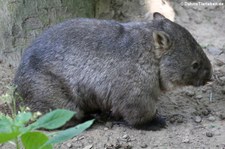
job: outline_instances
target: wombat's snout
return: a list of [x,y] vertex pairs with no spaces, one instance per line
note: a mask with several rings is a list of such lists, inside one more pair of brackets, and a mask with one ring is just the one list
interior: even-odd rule
[[210,68],[206,68],[208,69],[204,69],[202,72],[202,74],[200,74],[200,79],[194,83],[194,86],[200,86],[204,85],[208,82],[212,80],[212,69]]
[[205,78],[203,82],[203,84],[204,86],[207,82],[212,81],[212,69],[211,68],[209,69],[204,70],[203,74],[205,77],[203,78]]

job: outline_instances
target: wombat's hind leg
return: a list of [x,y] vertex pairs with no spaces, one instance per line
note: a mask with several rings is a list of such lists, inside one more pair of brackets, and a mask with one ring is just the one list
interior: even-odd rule
[[42,113],[46,113],[52,110],[59,109],[67,109],[72,111],[76,111],[77,113],[76,115],[79,120],[83,117],[84,113],[77,105],[74,98],[77,98],[72,95],[72,91],[71,90],[65,82],[64,80],[57,76],[53,74],[42,73],[38,71],[32,69],[29,71],[27,71],[25,75],[21,75],[21,77],[17,77],[15,83],[17,86],[17,90],[23,99],[22,101],[19,101],[19,106],[29,107],[33,113],[38,111]]
[[161,128],[165,128],[166,124],[166,123],[165,119],[160,116],[157,112],[156,105],[156,100],[154,99],[150,99],[146,100],[146,98],[139,98],[139,100],[132,99],[126,102],[125,106],[122,107],[122,115],[125,121],[130,125],[138,129],[149,130],[160,130]]

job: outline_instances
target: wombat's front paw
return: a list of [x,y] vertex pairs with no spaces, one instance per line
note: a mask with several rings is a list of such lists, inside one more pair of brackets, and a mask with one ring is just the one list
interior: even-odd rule
[[161,128],[166,128],[167,124],[166,126],[166,119],[161,116],[157,114],[153,120],[147,123],[140,125],[136,126],[137,129],[148,130],[157,131],[163,129]]

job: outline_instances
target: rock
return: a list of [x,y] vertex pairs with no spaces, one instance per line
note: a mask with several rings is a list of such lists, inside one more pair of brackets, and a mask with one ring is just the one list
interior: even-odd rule
[[87,145],[89,146],[86,146],[82,149],[90,149],[94,146],[92,145]]
[[178,123],[183,123],[184,122],[183,117],[182,119],[178,119],[177,122]]
[[201,24],[202,22],[202,20],[200,18],[199,20],[195,20],[196,25],[197,24]]
[[210,116],[208,119],[209,121],[213,122],[217,119],[213,116]]
[[213,137],[213,133],[211,132],[206,132],[206,136],[209,137]]
[[194,98],[198,99],[202,99],[204,97],[202,95],[198,95]]
[[221,113],[219,116],[220,120],[225,120],[225,113]]
[[220,80],[224,82],[225,80],[225,76],[223,76],[219,78]]
[[222,61],[218,59],[213,59],[215,60],[215,64],[220,67],[221,66],[225,65],[225,63]]
[[190,140],[188,138],[184,138],[182,141],[182,143],[190,143]]
[[130,142],[134,140],[134,139],[131,140],[130,136],[129,136],[126,134],[122,136],[120,140],[124,142]]
[[173,117],[169,119],[170,123],[173,123],[171,124],[175,123],[176,119],[174,119]]
[[209,46],[208,48],[207,46],[207,51],[211,54],[215,56],[217,56],[223,53],[223,51],[218,48],[217,48],[213,46]]
[[124,139],[128,139],[130,137],[126,134],[121,137]]
[[139,147],[143,148],[147,148],[149,146],[147,144],[143,144]]
[[72,148],[74,146],[70,143],[66,143],[66,145],[68,148]]
[[196,17],[194,21],[195,21],[196,24],[201,24],[203,20],[199,17]]
[[205,87],[203,87],[202,90],[203,93],[206,93],[208,89]]
[[195,94],[195,92],[190,90],[187,90],[185,94],[190,97],[194,96]]
[[77,139],[78,140],[82,140],[86,137],[82,136]]
[[202,110],[201,112],[204,116],[208,116],[210,114],[210,110],[206,109]]
[[195,116],[194,119],[194,120],[196,123],[200,123],[202,120],[203,119],[199,116]]
[[171,124],[176,123],[183,123],[184,121],[184,116],[179,114],[176,114],[172,115],[169,119],[170,123],[173,123]]

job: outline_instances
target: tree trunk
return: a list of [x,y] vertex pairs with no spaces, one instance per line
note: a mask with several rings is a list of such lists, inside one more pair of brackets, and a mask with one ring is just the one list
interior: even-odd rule
[[46,28],[47,28],[51,25],[73,17],[94,17],[95,11],[95,0],[0,0],[0,59],[5,59],[14,65],[17,64],[19,59],[22,52],[31,41],[41,32]]
[[161,3],[166,0],[160,1],[162,0],[0,0],[0,61],[5,61],[10,63],[10,65],[17,66],[21,56],[21,54],[26,47],[30,44],[32,40],[46,28],[52,25],[63,21],[71,18],[80,17],[94,18],[109,19],[113,19],[121,21],[140,20],[145,19],[149,12],[150,8],[150,2],[155,1]]

